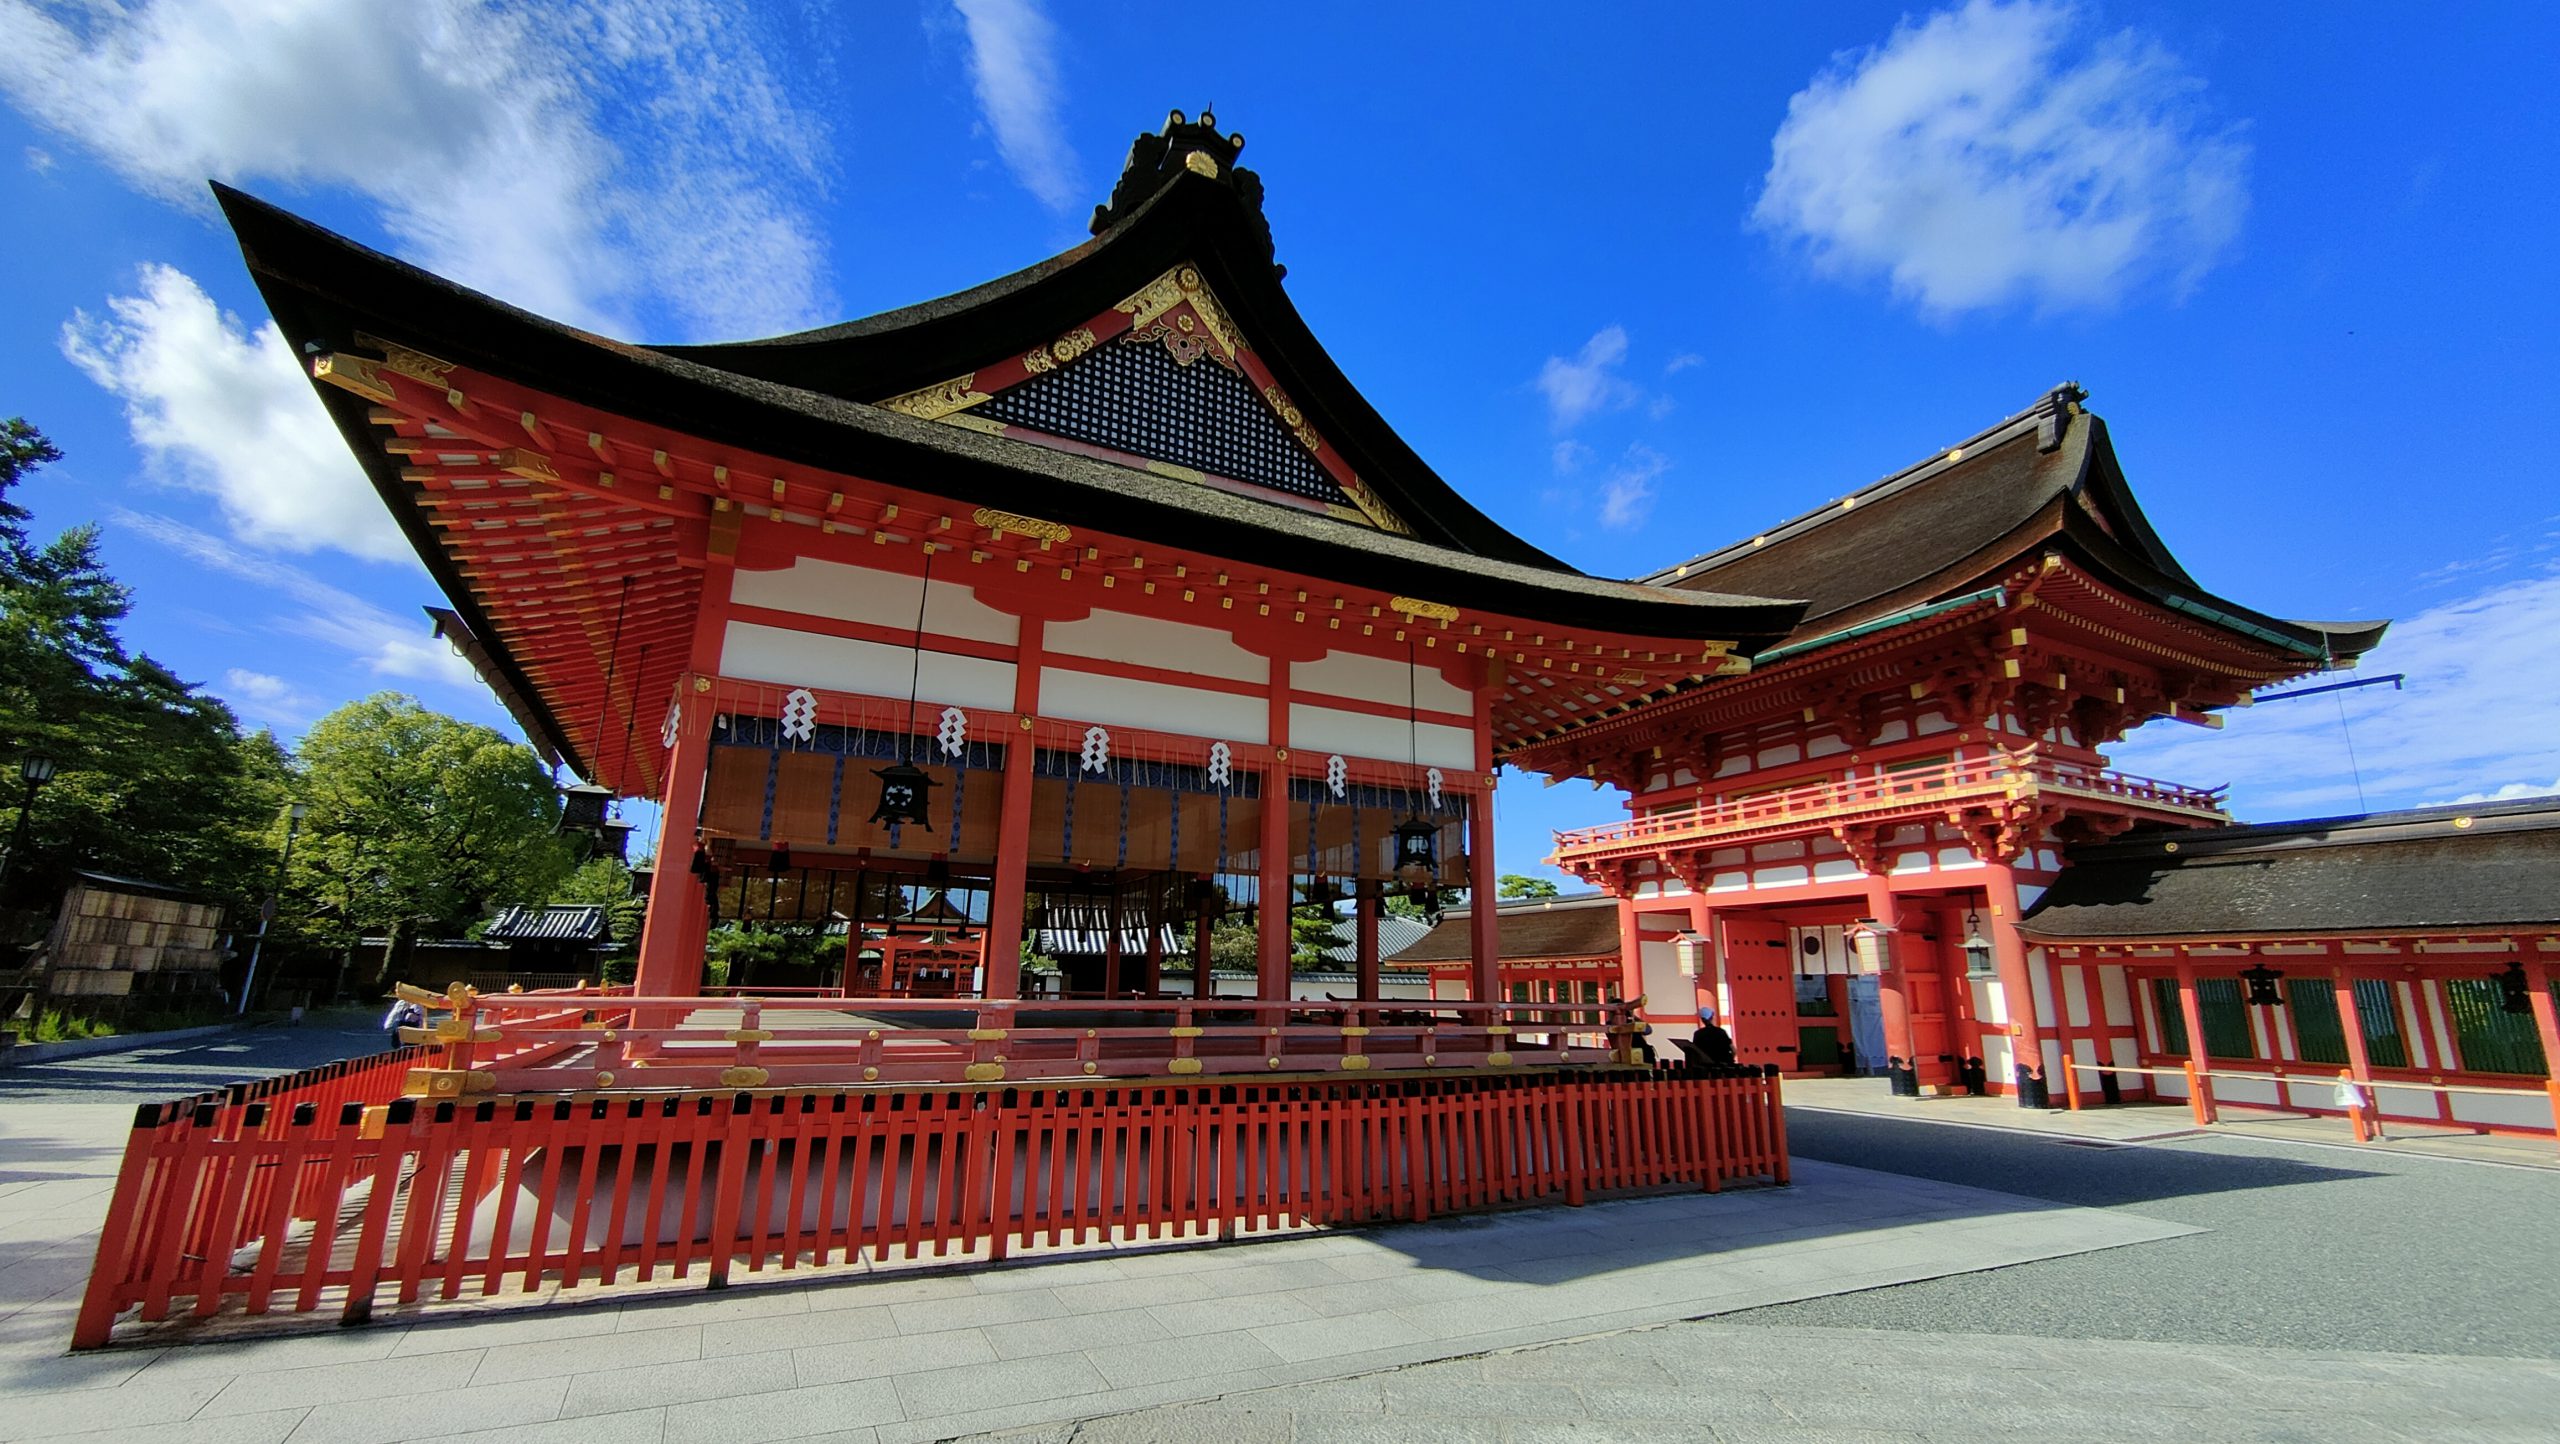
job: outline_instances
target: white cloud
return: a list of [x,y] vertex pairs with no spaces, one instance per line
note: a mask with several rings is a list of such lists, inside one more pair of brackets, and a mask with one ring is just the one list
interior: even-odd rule
[[1939,316],[2021,300],[2047,311],[2106,306],[2155,279],[2183,292],[2232,247],[2246,210],[2247,147],[2202,115],[2201,83],[2160,45],[2130,31],[2097,35],[2092,18],[2069,3],[1972,1],[1915,23],[1906,18],[1881,46],[1839,56],[1790,101],[1753,219],[1772,233],[1799,243],[1819,271],[1849,277],[1887,276],[1895,292]]
[[1601,483],[1598,521],[1605,529],[1622,530],[1638,527],[1649,517],[1654,496],[1653,482],[1671,468],[1670,458],[1640,443],[1631,445]]
[[971,77],[986,122],[1008,167],[1025,188],[1052,210],[1064,213],[1091,199],[1084,191],[1076,156],[1066,142],[1056,106],[1063,89],[1058,73],[1056,29],[1037,0],[952,0],[968,31]]
[[2547,783],[2522,782],[2505,784],[2492,791],[2468,793],[2448,801],[2455,805],[2511,801],[2555,795],[2560,795],[2560,778]]
[[1553,424],[1559,430],[1570,429],[1598,413],[1630,406],[1643,394],[1616,372],[1628,353],[1629,339],[1624,327],[1612,324],[1595,333],[1574,358],[1548,357],[1535,383],[1547,402]]
[[760,55],[757,15],[739,0],[564,0],[538,5],[485,0],[148,0],[128,5],[0,0],[0,86],[29,118],[90,151],[142,191],[196,209],[208,204],[203,178],[347,189],[370,199],[399,250],[435,271],[576,325],[628,335],[649,323],[692,337],[759,334],[813,323],[824,308],[823,247],[803,201],[823,181],[824,128],[792,102]]
[[2475,800],[2551,790],[2514,780],[2560,777],[2560,730],[2551,723],[2560,682],[2560,571],[2503,584],[2400,620],[2362,669],[2369,674],[2407,673],[2406,691],[2377,687],[2233,710],[2219,735],[2168,721],[2148,725],[2115,754],[2126,770],[2193,784],[2234,780],[2234,800],[2242,817],[2265,819],[2358,811],[2357,776],[2361,776],[2363,805],[2378,810],[2456,799]]
[[123,402],[131,435],[163,480],[214,497],[234,537],[259,545],[306,552],[326,545],[379,561],[406,557],[410,550],[363,476],[272,321],[251,331],[235,316],[222,313],[193,279],[166,265],[145,266],[137,293],[110,299],[105,317],[78,311],[59,336],[63,355]]
[[54,157],[48,152],[36,146],[26,146],[24,150],[24,160],[29,169],[39,175],[50,174],[56,163]]
[[1552,461],[1554,469],[1558,475],[1571,475],[1592,459],[1593,453],[1589,446],[1571,437],[1556,441],[1552,451]]
[[230,668],[224,673],[221,695],[241,717],[287,731],[299,730],[317,717],[319,708],[313,696],[281,677],[240,668]]
[[1682,352],[1672,357],[1664,366],[1663,375],[1668,376],[1705,363],[1704,355],[1694,352]]
[[335,649],[376,677],[433,682],[477,692],[480,683],[470,666],[434,637],[425,616],[394,614],[288,563],[229,547],[171,517],[126,511],[116,514],[116,524],[138,533],[204,567],[250,585],[247,595],[278,603],[278,611],[261,625],[275,632],[302,637]]

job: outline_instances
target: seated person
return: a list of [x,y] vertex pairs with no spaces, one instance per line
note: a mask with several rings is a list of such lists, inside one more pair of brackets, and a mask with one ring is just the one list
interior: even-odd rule
[[1715,1010],[1710,1006],[1702,1006],[1699,1011],[1700,1021],[1697,1029],[1691,1038],[1681,1040],[1679,1045],[1685,1058],[1695,1066],[1732,1067],[1736,1062],[1735,1046],[1729,1033],[1716,1022]]

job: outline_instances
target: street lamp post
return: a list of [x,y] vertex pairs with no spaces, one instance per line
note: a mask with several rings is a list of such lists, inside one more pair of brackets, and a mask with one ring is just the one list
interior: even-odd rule
[[309,810],[306,803],[295,801],[288,808],[288,830],[274,884],[262,906],[259,931],[254,939],[235,1015],[244,1015],[248,1008],[264,942],[278,911],[281,886],[289,874],[290,858],[299,826]]
[[23,849],[35,799],[39,789],[55,775],[56,763],[48,754],[30,751],[21,761],[21,776],[25,786],[10,844],[5,853],[0,853],[0,884],[5,882],[12,865]]

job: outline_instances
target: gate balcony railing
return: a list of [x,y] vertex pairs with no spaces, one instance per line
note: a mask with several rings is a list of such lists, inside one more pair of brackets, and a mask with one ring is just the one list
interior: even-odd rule
[[1956,761],[1932,768],[1831,780],[1645,815],[1610,824],[1556,832],[1553,860],[1563,865],[1649,852],[1659,848],[1790,832],[1815,824],[1851,819],[1882,820],[1901,814],[1925,814],[1974,799],[2028,800],[2042,797],[2088,805],[2091,809],[2218,824],[2230,821],[2224,802],[2225,788],[2202,789],[2020,753]]

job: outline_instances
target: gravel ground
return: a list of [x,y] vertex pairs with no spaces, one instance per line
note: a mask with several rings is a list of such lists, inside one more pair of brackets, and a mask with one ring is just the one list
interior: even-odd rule
[[378,1026],[382,1008],[365,1007],[313,1012],[299,1025],[269,1024],[167,1044],[0,1070],[0,1103],[145,1103],[177,1098],[243,1081],[385,1051],[397,1041]]
[[2212,1232],[2122,1249],[1728,1315],[1725,1323],[2440,1354],[2560,1358],[2560,1173],[2219,1137],[2120,1147],[2090,1147],[2033,1136],[1926,1123],[1790,1111],[1790,1141],[1797,1155],[2090,1206],[2119,1207]]

